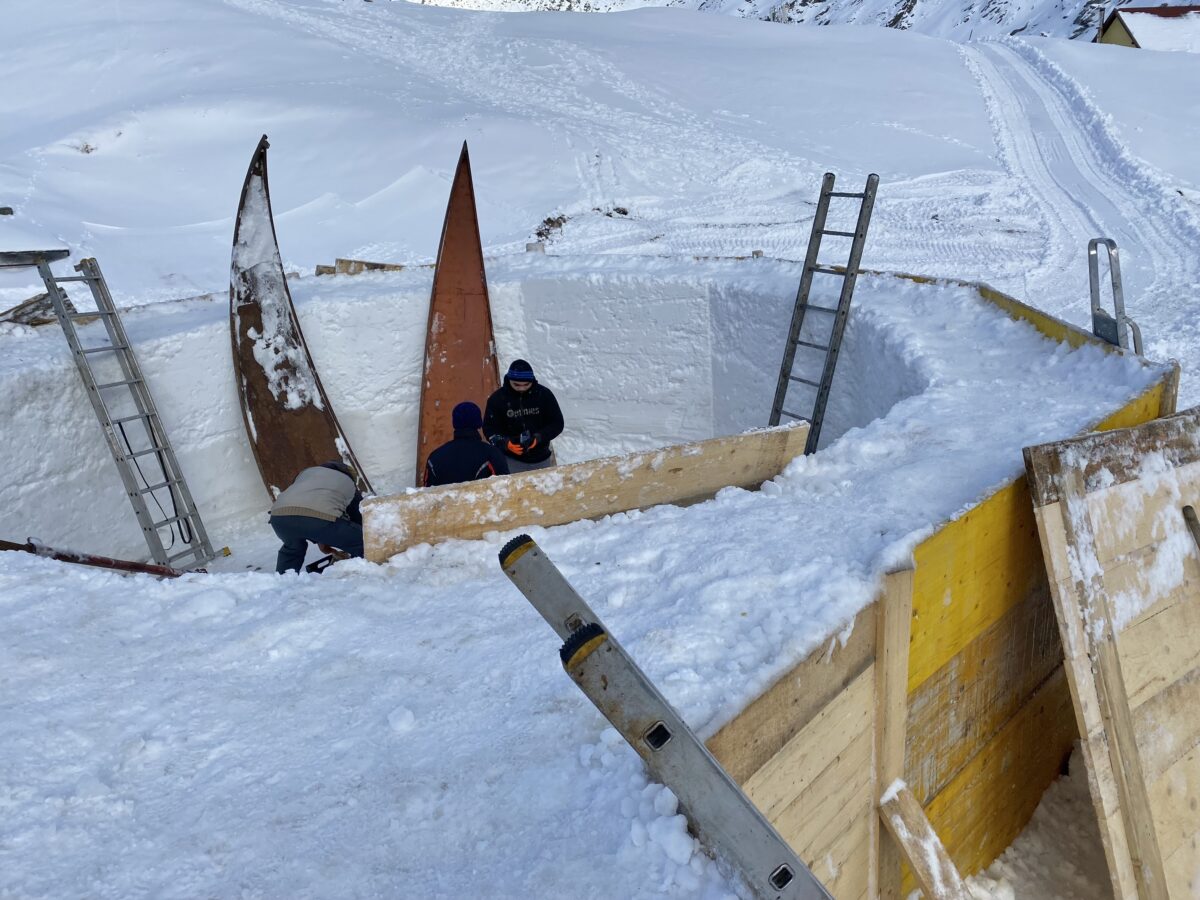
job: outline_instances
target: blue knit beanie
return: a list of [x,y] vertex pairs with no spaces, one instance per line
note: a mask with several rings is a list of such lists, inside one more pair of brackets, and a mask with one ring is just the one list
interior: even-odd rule
[[474,402],[464,401],[455,406],[452,412],[452,422],[454,430],[464,430],[468,429],[477,430],[481,428],[483,423],[480,409]]
[[516,359],[510,365],[506,375],[507,380],[535,382],[536,380],[532,367],[528,362],[522,359]]

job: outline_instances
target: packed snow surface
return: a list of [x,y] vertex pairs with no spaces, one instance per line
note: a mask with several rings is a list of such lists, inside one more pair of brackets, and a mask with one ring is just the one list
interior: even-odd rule
[[[268,0],[139,4],[10,0],[4,5],[0,155],[0,250],[67,248],[100,261],[125,319],[211,535],[236,551],[214,574],[161,583],[0,553],[0,896],[725,896],[732,882],[695,847],[674,804],[560,671],[553,634],[500,573],[494,555],[505,536],[412,549],[384,566],[344,562],[319,578],[269,575],[275,545],[232,384],[226,303],[233,218],[248,158],[262,132],[270,134],[272,198],[285,270],[304,273],[339,256],[418,264],[432,262],[459,145],[469,141],[501,359],[529,358],[568,412],[559,454],[573,461],[763,425],[800,269],[805,249],[821,173],[834,170],[845,190],[882,176],[864,266],[986,281],[1085,328],[1091,324],[1084,250],[1090,237],[1111,236],[1120,244],[1127,308],[1144,329],[1148,356],[1182,363],[1181,406],[1198,399],[1200,58],[1037,39],[964,44],[872,28],[807,29],[661,9],[602,17],[484,14],[398,3]],[[884,571],[931,529],[1021,471],[1020,446],[1079,432],[1162,374],[1127,357],[1054,346],[957,287],[861,278],[824,447],[754,494],[732,489],[690,509],[663,508],[532,533],[696,729],[707,736],[797,658],[840,637]],[[0,535],[128,556],[146,552],[58,330],[0,324]],[[385,275],[291,279],[299,317],[330,402],[378,490],[410,484],[429,269]],[[0,308],[42,291],[35,274],[0,273]],[[540,238],[547,256],[519,252]]]

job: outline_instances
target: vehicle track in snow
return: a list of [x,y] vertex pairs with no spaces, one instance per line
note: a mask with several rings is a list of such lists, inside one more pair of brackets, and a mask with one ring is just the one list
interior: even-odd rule
[[[1110,237],[1119,245],[1127,312],[1139,322],[1145,335],[1147,355],[1156,359],[1177,358],[1185,368],[1181,400],[1200,397],[1189,385],[1200,361],[1200,335],[1191,298],[1200,288],[1200,226],[1183,201],[1151,167],[1128,152],[1086,90],[1026,41],[1010,40],[965,45],[961,51],[981,86],[993,123],[1003,165],[1036,202],[1045,236],[1044,248],[1029,270],[1027,298],[1036,305],[1090,329],[1086,250],[1090,238]],[[1111,307],[1107,270],[1102,263],[1102,299]]]

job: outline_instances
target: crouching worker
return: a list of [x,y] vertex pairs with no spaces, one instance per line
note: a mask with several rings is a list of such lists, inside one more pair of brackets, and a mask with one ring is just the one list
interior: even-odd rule
[[511,364],[500,388],[495,391],[487,401],[483,430],[489,441],[503,451],[509,462],[509,469],[513,473],[555,466],[551,442],[563,432],[564,420],[558,403],[551,390],[538,382],[530,364],[519,358]]
[[339,461],[332,461],[300,472],[291,485],[278,496],[270,511],[270,524],[282,543],[277,558],[276,572],[300,571],[310,542],[338,549],[354,557],[364,557],[362,520],[359,507],[362,497],[356,486],[352,468]]
[[483,422],[479,407],[474,402],[462,402],[454,408],[452,414],[454,437],[433,451],[426,460],[423,484],[427,487],[460,483],[509,473],[509,467],[503,453],[482,439],[480,432]]

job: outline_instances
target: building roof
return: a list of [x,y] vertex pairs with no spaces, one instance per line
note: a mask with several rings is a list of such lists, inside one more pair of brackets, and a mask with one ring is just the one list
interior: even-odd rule
[[1108,15],[1101,29],[1102,35],[1119,16],[1134,45],[1144,49],[1200,52],[1200,5],[1183,6],[1123,7],[1115,9]]

